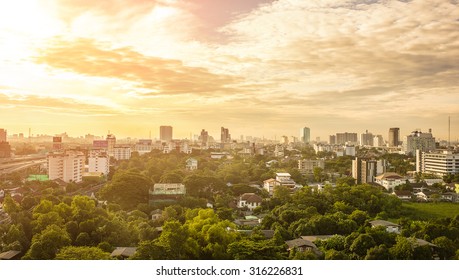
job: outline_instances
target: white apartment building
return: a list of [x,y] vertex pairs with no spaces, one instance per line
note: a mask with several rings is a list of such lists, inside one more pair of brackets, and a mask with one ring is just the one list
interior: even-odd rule
[[131,156],[131,147],[129,146],[115,146],[114,148],[114,152],[113,157],[117,160],[129,160]]
[[417,150],[421,150],[419,151],[424,152],[435,151],[436,147],[435,143],[435,139],[432,135],[431,130],[429,130],[429,133],[424,133],[420,131],[414,131],[409,135],[405,137],[405,141],[403,143],[403,151],[407,154],[412,153],[410,154],[415,155],[416,151]]
[[431,152],[422,152],[418,149],[416,152],[416,171],[418,172],[435,174],[440,176],[459,173],[459,154],[455,154],[451,151]]
[[75,182],[77,183],[82,181],[82,176],[84,172],[85,162],[85,156],[82,152],[69,150],[64,152],[57,152],[48,154],[47,159],[48,171],[48,175],[50,180],[60,179],[66,182]]
[[88,172],[100,172],[104,174],[105,176],[109,174],[110,157],[107,151],[98,149],[92,149],[94,150],[90,150],[88,160]]
[[376,183],[382,186],[387,190],[394,190],[395,187],[399,185],[405,184],[407,180],[407,178],[400,175],[396,173],[391,172],[387,172],[375,177],[375,183]]

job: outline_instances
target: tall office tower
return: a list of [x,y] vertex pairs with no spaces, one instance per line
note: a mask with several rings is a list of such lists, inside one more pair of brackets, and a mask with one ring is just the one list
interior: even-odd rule
[[358,140],[357,133],[350,133],[347,132],[343,133],[337,133],[336,136],[336,144],[345,144],[346,142],[357,143]]
[[221,143],[227,143],[231,142],[231,135],[229,133],[229,129],[227,128],[221,127]]
[[173,137],[173,130],[172,126],[160,126],[160,140],[163,141],[168,142],[172,141]]
[[365,146],[373,146],[373,142],[374,138],[373,134],[368,132],[368,130],[365,131],[367,132],[360,134],[360,145]]
[[203,146],[207,146],[208,142],[208,132],[204,129],[203,128],[200,134],[200,138],[199,138]]
[[398,128],[390,128],[389,130],[389,134],[388,143],[389,147],[396,147],[399,145],[400,139],[400,129]]
[[336,135],[330,135],[329,138],[329,144],[332,145],[336,144]]
[[306,127],[305,127],[300,130],[300,135],[301,139],[303,142],[304,143],[309,143],[310,141],[310,128]]
[[49,153],[47,157],[48,167],[48,174],[50,180],[60,179],[66,182],[75,182],[77,183],[82,181],[82,176],[84,171],[85,161],[85,157],[83,153],[78,151],[70,151],[61,152]]
[[7,142],[7,130],[3,129],[0,129],[0,142]]
[[420,131],[414,131],[409,135],[405,137],[405,140],[403,144],[403,150],[406,154],[410,154],[415,155],[416,151],[417,150],[421,150],[419,151],[424,152],[435,151],[436,149],[435,139],[432,135],[431,130],[429,130],[429,133],[424,133]]
[[116,143],[116,137],[112,134],[108,134],[106,138],[107,144],[107,151],[109,155],[109,156],[113,157],[114,155],[114,151]]
[[380,147],[384,145],[384,140],[382,136],[383,135],[375,135],[373,139],[373,146],[376,147]]

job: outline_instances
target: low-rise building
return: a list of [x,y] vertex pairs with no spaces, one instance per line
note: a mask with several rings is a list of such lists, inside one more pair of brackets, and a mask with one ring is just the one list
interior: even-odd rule
[[184,184],[178,183],[158,183],[153,185],[149,191],[150,205],[153,205],[165,203],[172,203],[177,201],[183,197],[186,193],[186,189]]
[[193,171],[193,170],[197,170],[198,168],[198,162],[197,160],[193,158],[189,158],[188,160],[187,158],[186,165],[186,170]]
[[243,208],[247,207],[250,211],[252,211],[257,207],[261,206],[262,200],[263,199],[259,196],[253,193],[244,193],[239,197],[238,204],[238,208]]
[[313,174],[314,170],[314,168],[319,167],[323,169],[324,169],[325,165],[325,161],[322,159],[300,159],[302,160],[298,160],[298,170],[303,174]]
[[396,173],[391,172],[387,172],[375,177],[375,183],[376,183],[382,186],[387,190],[390,191],[395,189],[395,187],[404,184],[406,184],[407,180],[407,178],[400,175]]

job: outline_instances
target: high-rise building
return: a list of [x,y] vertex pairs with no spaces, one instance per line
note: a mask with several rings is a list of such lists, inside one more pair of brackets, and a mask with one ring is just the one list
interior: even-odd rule
[[7,130],[3,129],[0,129],[0,142],[7,142]]
[[109,156],[113,157],[114,155],[114,150],[116,143],[116,137],[112,134],[108,134],[106,138],[107,144],[107,149]]
[[416,151],[417,150],[421,150],[419,151],[424,152],[435,151],[436,148],[435,139],[432,135],[431,129],[430,128],[428,133],[424,133],[418,130],[414,131],[409,135],[405,137],[405,140],[403,144],[403,150],[406,154],[410,154],[415,155]]
[[301,129],[300,134],[301,139],[303,142],[304,143],[309,143],[310,141],[310,128],[306,127],[305,127]]
[[329,144],[332,145],[336,144],[336,135],[330,135],[329,138]]
[[231,135],[229,133],[229,129],[227,128],[221,127],[221,143],[230,143],[231,141]]
[[88,171],[91,172],[100,172],[104,174],[104,175],[108,175],[109,171],[109,168],[110,158],[106,150],[105,150],[94,149],[89,152],[88,163]]
[[386,172],[386,160],[374,160],[364,159],[356,157],[352,162],[352,177],[356,179],[356,184],[360,184],[371,183],[375,181],[375,177]]
[[376,147],[380,147],[384,145],[384,140],[382,136],[383,135],[375,135],[373,139],[373,146]]
[[336,144],[344,144],[348,142],[353,143],[357,143],[358,141],[357,133],[351,133],[345,132],[343,133],[337,133],[336,136]]
[[389,147],[396,147],[399,145],[400,139],[400,129],[398,128],[390,128],[389,131],[388,143]]
[[205,129],[201,129],[203,130],[201,131],[199,140],[201,141],[202,146],[207,146],[208,144],[209,137],[208,133]]
[[173,130],[172,126],[160,126],[160,140],[165,142],[169,142],[172,141],[173,137]]
[[416,152],[416,172],[428,173],[437,175],[442,176],[452,174],[459,174],[459,154],[456,154],[451,151],[433,152],[422,152],[418,149]]
[[368,132],[368,130],[365,131],[367,132],[360,134],[360,145],[365,146],[373,146],[373,142],[374,138],[373,134]]
[[49,180],[61,179],[65,182],[75,182],[77,183],[82,181],[82,177],[84,170],[85,161],[85,157],[83,153],[78,151],[69,150],[62,152],[55,152],[48,154],[47,159]]

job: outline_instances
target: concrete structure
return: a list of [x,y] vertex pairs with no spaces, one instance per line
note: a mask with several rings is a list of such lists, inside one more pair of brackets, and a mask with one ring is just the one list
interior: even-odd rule
[[373,146],[373,141],[374,135],[366,130],[366,132],[361,134],[360,135],[360,145],[363,146]]
[[207,146],[209,141],[209,137],[208,132],[204,129],[203,128],[200,134],[199,140],[200,140],[202,146],[206,147]]
[[390,191],[390,190],[394,190],[395,187],[399,185],[405,184],[407,180],[408,179],[396,173],[391,172],[387,172],[375,177],[375,181],[374,182],[382,186],[387,190]]
[[114,150],[116,143],[116,137],[112,134],[108,134],[106,138],[107,144],[107,151],[109,155],[109,156],[114,157]]
[[375,135],[373,139],[373,146],[376,147],[382,147],[384,144],[384,140],[382,136],[383,135]]
[[400,129],[398,128],[391,128],[389,129],[388,142],[388,146],[391,147],[396,147],[399,145],[400,139]]
[[10,142],[0,142],[0,158],[7,158],[11,157],[11,153],[12,153],[10,144],[8,143]]
[[303,174],[313,174],[314,168],[319,167],[323,169],[324,169],[325,163],[326,162],[322,159],[313,160],[311,159],[301,159],[303,160],[298,160],[298,167],[299,171]]
[[358,140],[357,133],[351,133],[346,132],[342,133],[337,133],[336,136],[336,144],[344,144],[348,143],[357,144]]
[[160,140],[166,142],[168,142],[172,141],[173,137],[173,127],[171,126],[160,126]]
[[136,144],[134,150],[140,154],[138,155],[143,155],[151,152],[152,150],[152,140],[150,139],[140,139]]
[[375,221],[370,221],[370,225],[371,224],[373,228],[380,227],[384,227],[388,233],[395,233],[399,234],[400,232],[400,225],[383,220],[373,220]]
[[107,152],[107,151],[98,149],[100,150],[92,149],[94,150],[90,150],[88,158],[88,172],[100,172],[107,176],[109,172],[110,158],[110,157]]
[[416,171],[418,172],[434,174],[440,176],[451,174],[455,174],[459,173],[459,154],[453,153],[452,151],[430,152],[422,152],[418,149],[416,152]]
[[252,211],[257,207],[261,206],[262,200],[263,199],[259,196],[253,193],[244,193],[239,197],[238,204],[238,208],[243,208],[247,207],[250,211]]
[[429,130],[429,133],[424,133],[420,131],[416,130],[417,131],[414,131],[409,135],[405,137],[405,140],[403,144],[403,150],[406,154],[410,154],[415,155],[416,151],[417,150],[421,150],[419,151],[424,152],[435,151],[436,147],[435,143],[435,139],[432,135],[431,130]]
[[174,203],[178,200],[182,198],[186,193],[186,189],[184,184],[179,183],[163,183],[159,184],[154,184],[154,186],[150,188],[149,193],[150,201],[149,201],[151,205],[166,203]]
[[288,173],[276,173],[276,181],[278,181],[281,186],[283,186],[287,187],[291,189],[293,189],[296,185],[295,180],[294,182],[291,178],[291,175]]
[[85,162],[85,156],[82,152],[78,151],[69,150],[62,152],[57,152],[49,153],[47,157],[48,175],[50,180],[60,179],[65,182],[75,182],[77,183],[82,181],[82,176],[84,172]]
[[119,146],[115,146],[113,152],[113,157],[117,160],[129,160],[131,156],[131,147],[127,145],[117,145]]
[[197,160],[193,158],[189,158],[188,160],[187,158],[186,165],[186,169],[190,171],[197,170],[198,168],[198,162]]
[[352,162],[352,177],[356,179],[356,184],[362,184],[375,182],[376,176],[377,176],[385,172],[386,168],[386,160],[375,160],[363,159],[356,157]]
[[231,136],[229,132],[229,129],[227,128],[221,127],[221,143],[230,143],[231,141]]
[[309,143],[310,141],[310,128],[306,127],[305,127],[301,129],[300,134],[301,139],[303,143]]

